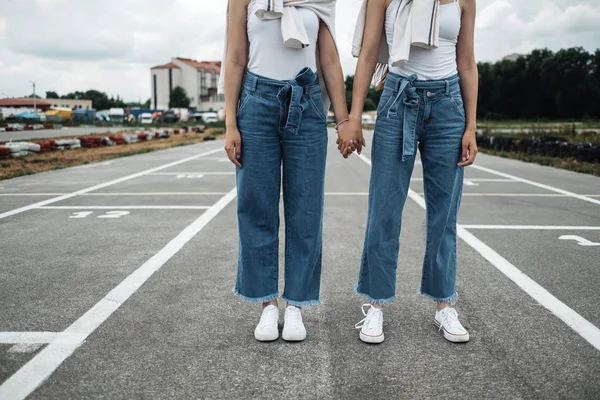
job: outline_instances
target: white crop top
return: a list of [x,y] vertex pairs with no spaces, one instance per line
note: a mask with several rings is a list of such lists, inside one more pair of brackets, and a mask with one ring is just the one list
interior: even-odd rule
[[320,20],[316,13],[306,8],[299,8],[298,11],[304,23],[311,44],[303,49],[297,49],[285,46],[282,35],[281,26],[281,19],[267,20],[261,20],[255,14],[255,1],[252,0],[248,7],[247,33],[249,41],[249,53],[248,70],[260,76],[278,80],[291,80],[303,69],[307,67],[317,72],[316,58],[317,44]]
[[[389,71],[406,77],[416,74],[419,80],[436,80],[445,79],[457,74],[456,47],[461,26],[461,22],[462,12],[458,0],[454,0],[454,2],[448,4],[440,5],[439,14],[439,44],[437,48],[433,49],[424,49],[416,46],[412,46],[410,51],[409,60],[405,65],[396,67],[390,65]],[[395,19],[402,1],[403,0],[393,0],[386,12],[385,24],[386,38],[390,49],[392,48],[393,32]]]

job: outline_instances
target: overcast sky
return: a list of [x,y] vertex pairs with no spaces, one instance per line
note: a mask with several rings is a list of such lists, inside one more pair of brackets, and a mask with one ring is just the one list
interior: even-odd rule
[[[221,59],[226,0],[0,0],[0,97],[22,96],[32,92],[30,80],[37,81],[37,92],[44,96],[47,89],[63,94],[77,90],[95,89],[123,97],[128,101],[144,101],[150,97],[150,67],[167,62],[177,56],[206,60]],[[600,48],[600,0],[478,0],[478,17],[476,31],[476,56],[479,61],[493,61],[513,53],[525,53],[535,48],[546,47],[553,50],[580,45],[590,51]],[[345,74],[353,74],[355,64],[350,54],[352,34],[361,0],[337,0],[337,37]]]

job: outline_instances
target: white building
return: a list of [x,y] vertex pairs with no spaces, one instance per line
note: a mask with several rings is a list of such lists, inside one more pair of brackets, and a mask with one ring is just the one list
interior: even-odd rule
[[225,107],[224,100],[224,95],[217,95],[217,88],[221,67],[221,61],[199,62],[194,60],[178,57],[171,60],[168,64],[160,65],[151,68],[151,105],[154,109],[169,110],[169,99],[171,91],[178,86],[182,87],[190,99],[190,108],[194,108],[198,111],[217,111]]

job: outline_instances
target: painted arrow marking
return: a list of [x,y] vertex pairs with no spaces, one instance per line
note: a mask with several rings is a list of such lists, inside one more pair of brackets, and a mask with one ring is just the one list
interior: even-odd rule
[[559,237],[559,240],[572,240],[578,242],[578,245],[583,246],[600,246],[600,243],[592,242],[579,236],[573,235],[564,235]]

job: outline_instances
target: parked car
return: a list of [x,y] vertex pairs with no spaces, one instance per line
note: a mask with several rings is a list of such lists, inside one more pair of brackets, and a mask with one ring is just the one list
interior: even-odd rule
[[218,114],[215,112],[207,112],[202,114],[202,118],[205,123],[215,123],[219,122]]
[[331,123],[335,124],[335,116],[333,112],[329,111],[327,117],[327,123]]
[[141,113],[139,117],[139,122],[142,124],[152,124],[153,122],[153,117],[151,113]]
[[163,122],[170,123],[174,123],[178,121],[178,117],[176,113],[174,111],[168,110],[170,111],[165,111],[162,116],[162,118]]
[[373,125],[375,124],[375,120],[369,115],[365,114],[363,114],[362,119],[362,124],[367,125]]

